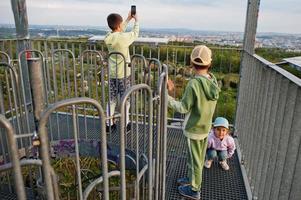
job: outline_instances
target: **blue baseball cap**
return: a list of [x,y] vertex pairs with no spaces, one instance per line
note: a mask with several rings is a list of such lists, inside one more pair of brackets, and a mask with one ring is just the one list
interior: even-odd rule
[[227,119],[223,117],[217,117],[214,122],[213,125],[215,127],[225,127],[225,128],[229,129],[229,123]]

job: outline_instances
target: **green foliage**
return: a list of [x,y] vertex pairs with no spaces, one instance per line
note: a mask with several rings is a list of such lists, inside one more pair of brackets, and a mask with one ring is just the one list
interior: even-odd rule
[[294,75],[300,78],[301,78],[301,71],[298,70],[288,65],[286,65],[282,67],[284,69]]
[[220,116],[222,116],[228,119],[230,123],[234,123],[235,118],[236,104],[237,89],[234,89],[230,88],[226,90],[223,88],[220,94],[220,96],[217,103],[216,109],[214,114],[214,118]]
[[284,50],[286,49],[274,48],[257,48],[255,51],[255,53],[269,61],[273,63],[281,62],[283,58],[287,58],[292,57],[301,56],[301,52],[291,52]]

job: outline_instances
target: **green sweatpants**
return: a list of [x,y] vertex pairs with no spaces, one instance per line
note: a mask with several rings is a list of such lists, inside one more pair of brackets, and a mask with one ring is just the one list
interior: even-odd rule
[[202,174],[207,147],[207,136],[205,139],[201,140],[194,140],[187,138],[188,150],[188,176],[190,183],[191,181],[192,190],[196,191],[200,191],[201,187],[202,179]]

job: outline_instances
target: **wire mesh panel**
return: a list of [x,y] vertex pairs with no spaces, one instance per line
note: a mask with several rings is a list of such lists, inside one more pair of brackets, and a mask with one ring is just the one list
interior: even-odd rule
[[[0,112],[2,114],[7,118],[9,118],[15,130],[18,135],[22,133],[28,133],[29,127],[29,123],[25,114],[24,111],[25,106],[21,98],[22,96],[20,88],[19,79],[16,71],[14,67],[7,63],[0,63]],[[6,135],[2,131],[0,143],[1,149],[0,147],[1,162],[7,163],[9,151],[8,151]],[[27,139],[19,139],[18,142],[18,146],[20,149],[20,157],[26,156],[26,149],[28,145],[29,145],[31,141]]]
[[[133,86],[126,92],[122,98],[121,102],[120,111],[121,115],[120,128],[120,154],[121,158],[120,162],[121,176],[121,184],[120,188],[122,193],[121,199],[127,199],[126,192],[125,166],[126,164],[125,156],[126,140],[130,137],[133,142],[135,147],[133,150],[137,156],[135,157],[136,163],[136,179],[135,194],[134,199],[153,199],[153,185],[152,181],[153,177],[153,140],[152,121],[153,115],[152,111],[153,105],[152,90],[146,84],[142,84]],[[143,116],[145,119],[143,123],[143,130],[139,133],[137,128],[134,134],[132,129],[129,135],[127,133],[125,137],[126,130],[125,126],[126,122],[125,117],[126,102],[131,94],[139,93],[140,90],[143,93],[145,102],[137,102],[145,106],[141,108],[144,110]],[[138,122],[136,119],[136,125]]]
[[[130,81],[130,86],[135,86],[142,83],[147,85],[147,91],[138,89],[127,96],[122,109],[119,110],[122,103],[122,94],[118,98],[115,111],[108,115],[110,109],[106,109],[107,123],[111,118],[118,127],[113,130],[108,130],[107,141],[108,171],[107,176],[110,180],[110,199],[117,199],[122,198],[151,199],[169,198],[175,191],[165,195],[165,185],[170,183],[170,175],[166,176],[165,170],[173,165],[173,155],[175,166],[183,166],[184,159],[178,159],[177,156],[186,154],[176,145],[185,145],[181,140],[175,142],[171,139],[167,140],[166,120],[167,116],[166,103],[166,83],[168,75],[175,81],[179,90],[176,97],[180,98],[183,88],[193,74],[192,69],[188,67],[190,58],[189,57],[192,47],[182,46],[155,46],[135,45],[131,50],[134,55],[129,66],[131,72]],[[46,128],[50,146],[49,155],[43,156],[43,163],[48,156],[59,177],[61,195],[67,198],[103,198],[105,190],[100,166],[103,162],[99,158],[100,141],[99,133],[104,127],[99,122],[100,118],[94,106],[81,105],[61,107],[52,111],[48,116]],[[32,40],[32,46],[39,51],[29,51],[22,55],[31,58],[40,58],[44,88],[45,101],[44,106],[49,106],[67,98],[80,97],[89,97],[95,99],[103,108],[107,108],[110,101],[110,83],[111,79],[109,57],[114,55],[96,51],[105,47],[99,44],[92,45],[82,42],[55,40],[46,41],[40,40]],[[236,82],[230,78],[226,80],[227,73],[236,72],[239,59],[239,49],[214,49],[214,65],[213,72],[217,75],[226,92],[218,109],[217,115],[227,116],[234,111],[225,109],[222,107],[231,103],[236,93]],[[32,138],[34,130],[34,102],[26,100],[27,104],[28,122],[31,126],[28,132]],[[169,117],[178,118],[181,123],[183,116],[178,116],[169,110]],[[47,183],[47,194],[50,193],[51,183]],[[127,118],[123,109],[129,109],[129,117]],[[44,174],[49,177],[49,169],[44,169]],[[166,143],[171,145],[167,154]],[[74,173],[66,173],[65,167]],[[171,156],[166,164],[166,155]],[[163,63],[168,64],[169,68],[164,67]],[[43,52],[44,58],[37,52]],[[185,172],[183,168],[179,175]],[[129,63],[124,62],[127,68]],[[122,78],[121,83],[127,80]]]
[[[39,126],[39,134],[41,142],[41,156],[43,163],[43,171],[46,193],[48,199],[53,199],[53,188],[48,179],[50,174],[49,168],[50,160],[50,154],[54,159],[53,164],[54,164],[60,179],[63,182],[59,182],[61,190],[65,190],[65,192],[60,194],[65,198],[69,197],[83,199],[84,188],[88,186],[91,182],[86,182],[96,178],[95,175],[99,176],[103,176],[103,191],[102,193],[105,200],[109,198],[108,188],[109,186],[108,180],[107,151],[107,144],[105,128],[105,115],[99,103],[93,99],[85,98],[75,98],[61,101],[46,109],[46,110],[42,116]],[[78,115],[80,112],[77,107],[78,104],[88,104],[96,108],[97,115],[99,116],[98,120],[101,127],[99,130],[99,139],[100,143],[98,146],[98,151],[96,154],[96,158],[102,158],[100,159],[89,160],[90,165],[87,165],[84,152],[80,151],[80,147],[79,142],[83,139],[87,139],[81,136],[78,131]],[[48,149],[49,141],[46,126],[48,119],[55,110],[64,108],[71,109],[73,134],[69,137],[67,141],[60,140],[61,142],[57,145],[52,146],[52,150]],[[98,173],[91,173],[95,176],[89,177],[92,167],[98,169]],[[68,175],[71,179],[73,180],[68,180]],[[70,159],[66,159],[66,157],[70,157]],[[64,167],[60,167],[63,163]],[[69,171],[65,169],[69,167]],[[69,181],[70,185],[66,184]]]
[[[38,196],[43,194],[43,190],[40,183],[41,177],[42,177],[38,166],[42,166],[42,161],[36,158],[32,159],[28,157],[20,159],[20,149],[17,145],[18,140],[25,138],[31,138],[33,134],[28,134],[16,135],[13,128],[8,120],[4,116],[0,115],[0,126],[6,129],[4,133],[7,137],[7,141],[10,154],[10,161],[6,163],[1,163],[0,168],[0,172],[1,176],[0,181],[1,182],[0,187],[1,193],[3,193],[3,197],[8,198],[29,199],[34,199]],[[51,168],[50,169],[50,181],[52,184],[56,181],[56,177]],[[55,186],[53,195],[57,198],[58,192],[57,188]],[[34,185],[34,181],[36,182],[38,189]]]

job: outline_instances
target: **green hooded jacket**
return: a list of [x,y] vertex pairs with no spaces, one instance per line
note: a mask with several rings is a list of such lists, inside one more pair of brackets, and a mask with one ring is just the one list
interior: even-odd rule
[[203,139],[207,137],[211,127],[212,123],[212,119],[215,109],[220,90],[218,86],[216,78],[213,74],[209,73],[211,77],[210,79],[204,76],[196,76],[189,81],[186,87],[181,101],[175,101],[172,97],[168,96],[168,105],[176,111],[180,113],[186,114],[184,124],[184,132],[185,136],[191,139],[198,140]]

